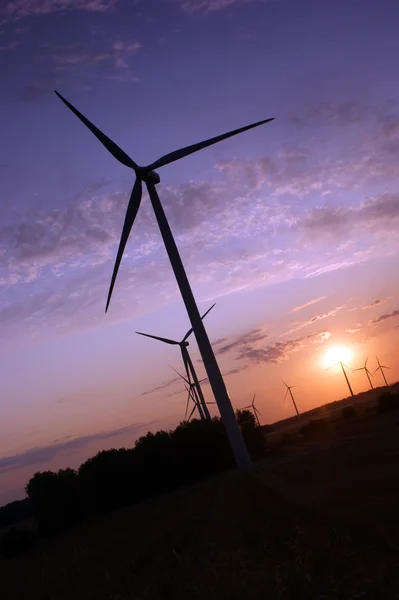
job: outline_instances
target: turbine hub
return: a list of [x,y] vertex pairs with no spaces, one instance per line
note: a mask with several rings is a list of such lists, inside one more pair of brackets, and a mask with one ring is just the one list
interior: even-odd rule
[[189,346],[189,342],[187,341],[185,341],[181,344],[185,347]]
[[147,181],[151,182],[155,185],[160,183],[160,177],[158,173],[154,171],[148,171],[143,167],[139,167],[136,171],[136,176],[141,180],[145,182]]

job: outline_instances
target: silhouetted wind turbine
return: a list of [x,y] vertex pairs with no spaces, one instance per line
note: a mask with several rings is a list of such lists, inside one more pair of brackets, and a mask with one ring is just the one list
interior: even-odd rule
[[260,410],[259,412],[255,405],[255,401],[256,393],[255,393],[252,400],[251,404],[247,406],[243,407],[243,409],[252,409],[256,420],[258,425],[259,426],[260,426],[260,422],[259,419],[258,414],[261,415]]
[[371,389],[374,389],[373,386],[371,379],[372,374],[368,369],[367,367],[368,357],[367,357],[363,367],[352,370],[355,371],[360,371],[364,370],[365,372],[370,385]]
[[[201,420],[204,420],[205,418],[199,403],[198,402],[193,396],[192,394],[192,390],[186,385],[185,386],[188,395],[186,407],[185,416],[184,420],[188,422],[189,422],[196,408],[198,410]],[[194,406],[191,411],[189,416],[187,420],[187,415],[190,399],[194,402]]]
[[[204,419],[205,417],[196,384],[182,375],[175,369],[171,367],[175,372],[178,375],[182,378],[185,383],[185,387],[189,394],[189,399],[192,399],[199,413],[201,419]],[[198,382],[199,385],[207,379],[208,378],[204,378],[200,380]]]
[[332,365],[326,369],[324,370],[328,370],[332,368],[337,365],[340,365],[350,392],[350,393],[353,398],[354,394],[351,386],[346,372],[344,367],[349,368],[346,364],[345,366],[342,361],[340,361]]
[[297,417],[299,418],[300,416],[300,414],[297,407],[292,391],[291,391],[293,387],[297,387],[295,386],[289,386],[282,380],[283,383],[286,387],[287,388],[286,393],[284,397],[284,401],[287,396],[288,392],[289,393],[295,409]]
[[[192,376],[198,395],[199,401],[206,418],[211,420],[211,417],[204,398],[192,361],[187,349],[189,342],[187,341],[193,330],[191,327],[189,330],[180,342],[175,340],[156,336],[140,332],[136,332],[137,334],[158,340],[159,341],[172,345],[179,345],[188,380],[191,382],[191,376]],[[201,317],[201,322],[215,305],[214,303]]]
[[376,358],[378,365],[377,369],[374,371],[373,375],[379,370],[380,370],[384,380],[386,387],[389,387],[383,369],[389,369],[392,367],[385,366],[380,364],[378,357],[376,357]]
[[154,170],[180,159],[221,141],[271,121],[273,118],[263,120],[252,124],[180,149],[165,155],[149,165],[145,167],[140,166],[130,158],[127,154],[85,117],[71,104],[57,92],[55,92],[64,103],[88,128],[114,157],[122,164],[135,171],[136,178],[128,205],[107,300],[106,312],[108,308],[119,267],[129,235],[140,205],[142,194],[142,181],[146,185],[152,205],[171,265],[173,269],[199,348],[206,372],[226,430],[235,458],[238,468],[247,468],[251,466],[251,460],[234,413],[228,393],[206,331],[201,319],[189,282],[167,219],[155,187],[160,181],[160,177]]

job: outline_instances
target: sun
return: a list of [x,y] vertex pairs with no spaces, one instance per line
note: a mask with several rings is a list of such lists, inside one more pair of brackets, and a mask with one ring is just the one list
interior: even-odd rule
[[329,349],[324,356],[323,361],[326,367],[330,367],[339,362],[345,363],[349,361],[352,357],[352,353],[350,349],[346,347],[340,346],[336,346]]

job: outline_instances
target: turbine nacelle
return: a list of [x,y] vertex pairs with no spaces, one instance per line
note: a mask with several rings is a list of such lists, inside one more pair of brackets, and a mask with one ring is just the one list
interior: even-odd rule
[[154,171],[148,171],[146,167],[140,167],[136,169],[134,169],[136,174],[137,178],[146,183],[151,183],[154,185],[156,185],[160,183],[160,177],[158,173]]

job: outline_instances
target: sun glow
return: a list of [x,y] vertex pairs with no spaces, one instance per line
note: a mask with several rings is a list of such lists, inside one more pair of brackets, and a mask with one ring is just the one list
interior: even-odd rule
[[329,349],[324,356],[323,362],[326,367],[329,367],[340,362],[345,363],[351,360],[352,354],[351,350],[349,348],[336,346]]

